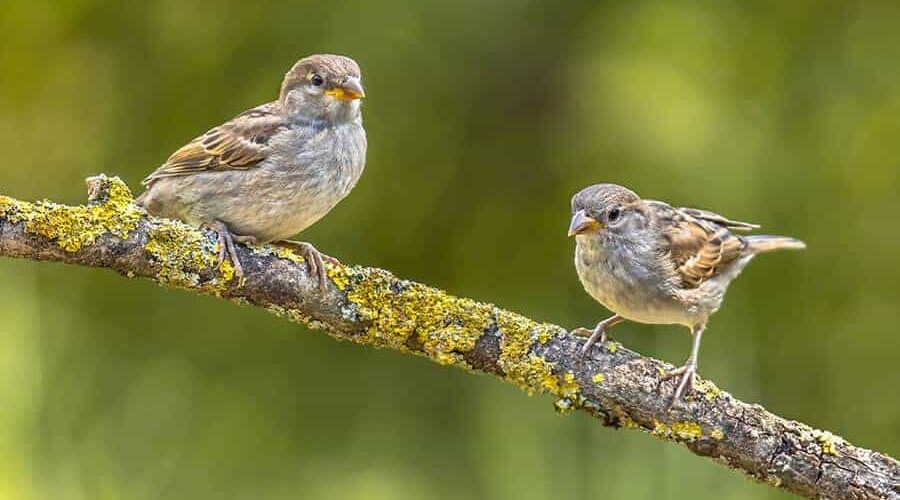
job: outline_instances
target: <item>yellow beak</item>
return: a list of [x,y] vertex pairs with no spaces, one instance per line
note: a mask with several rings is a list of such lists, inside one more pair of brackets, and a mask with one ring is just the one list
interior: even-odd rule
[[572,217],[568,232],[569,237],[588,232],[595,231],[602,228],[602,224],[595,219],[587,216],[584,210],[578,210]]
[[350,101],[366,97],[365,93],[359,78],[353,77],[349,77],[345,82],[325,92],[328,95],[340,100]]

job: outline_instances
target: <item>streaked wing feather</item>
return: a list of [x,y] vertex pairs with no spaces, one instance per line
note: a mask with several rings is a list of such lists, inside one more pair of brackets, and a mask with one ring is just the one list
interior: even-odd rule
[[728,229],[740,231],[749,231],[760,228],[760,226],[752,223],[730,220],[719,214],[709,211],[693,208],[682,207],[677,209],[695,218],[705,220],[728,228]]
[[160,178],[189,175],[195,172],[249,169],[261,163],[268,156],[268,140],[277,132],[287,126],[286,120],[274,111],[273,104],[269,103],[247,111],[227,122],[210,130],[179,149],[169,157],[165,163],[143,181],[143,185],[149,185]]
[[665,239],[664,243],[669,250],[669,256],[672,260],[674,268],[683,285],[688,288],[694,288],[716,275],[728,263],[739,257],[746,246],[746,241],[730,231],[735,225],[744,230],[752,229],[752,225],[745,223],[736,223],[714,213],[693,209],[674,208],[659,202],[653,202],[658,204],[655,209],[659,226]]

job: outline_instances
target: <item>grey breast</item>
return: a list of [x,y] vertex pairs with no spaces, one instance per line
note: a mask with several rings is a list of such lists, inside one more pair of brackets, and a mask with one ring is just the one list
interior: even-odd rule
[[690,315],[675,293],[670,278],[671,272],[658,268],[660,260],[654,255],[652,247],[627,243],[600,245],[592,243],[588,237],[578,243],[576,265],[581,281],[590,295],[610,310],[632,321],[655,324],[686,324],[691,322]]
[[302,231],[323,217],[352,190],[362,174],[365,164],[366,141],[364,131],[359,124],[350,123],[321,129],[293,128],[272,139],[273,150],[279,151],[260,166],[259,172],[249,182],[248,186],[257,197],[256,205],[244,216],[235,221],[235,231],[239,232],[238,227],[247,226],[245,230],[265,241],[287,238]]

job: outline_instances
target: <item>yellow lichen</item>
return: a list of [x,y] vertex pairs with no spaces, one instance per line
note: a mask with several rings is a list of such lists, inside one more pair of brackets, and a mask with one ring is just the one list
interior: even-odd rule
[[[19,202],[7,197],[0,197],[0,215],[14,223],[24,223],[27,231],[52,239],[66,252],[75,252],[95,242],[97,238],[105,234],[110,234],[125,239],[138,225],[145,212],[135,205],[130,190],[119,178],[101,176],[90,179],[91,192],[99,198],[85,206],[67,206],[45,201],[35,203]],[[199,289],[216,295],[224,290],[225,284],[233,278],[235,270],[230,261],[218,262],[216,246],[199,232],[181,222],[151,219],[148,231],[148,239],[144,249],[155,258],[160,267],[158,277],[164,284]],[[212,279],[202,280],[198,273],[205,269],[218,269]]]
[[620,346],[621,345],[617,342],[611,340],[606,342],[605,346],[608,351],[608,352],[613,353],[613,354],[617,352]]
[[310,320],[309,316],[295,309],[282,307],[277,305],[270,305],[266,307],[271,313],[297,323],[309,323]]
[[296,253],[291,249],[276,245],[265,247],[266,248],[271,249],[272,253],[281,259],[290,261],[296,263],[304,263],[306,262],[304,257]]
[[344,266],[327,266],[327,274],[331,280],[338,289],[342,291],[346,290],[349,283],[346,271]]
[[560,379],[551,374],[545,381],[544,388],[550,392],[561,397],[555,402],[555,407],[558,413],[562,414],[566,414],[579,407],[583,404],[584,400],[580,393],[580,387],[576,380],[573,372],[569,371],[564,374]]
[[555,394],[565,397],[570,398],[577,396],[580,391],[580,387],[575,379],[575,375],[570,371],[563,376],[562,381],[559,385]]
[[419,332],[418,339],[423,346],[425,351],[441,364],[446,365],[458,364],[462,366],[466,365],[462,355],[463,352],[467,352],[473,350],[478,336],[468,335],[464,328],[456,326],[451,326],[441,330],[429,333],[423,331]]
[[26,231],[55,240],[59,247],[68,252],[78,252],[83,246],[93,244],[100,235],[111,234],[124,239],[137,227],[142,215],[141,210],[132,204],[133,198],[127,186],[119,178],[100,178],[105,185],[106,199],[101,202],[80,206],[66,206],[47,201],[32,203],[19,202],[7,197],[0,198],[0,215],[13,223],[24,222]]
[[541,328],[537,334],[537,339],[541,344],[545,344],[553,338],[554,334],[550,329],[546,328]]
[[271,244],[251,243],[246,244],[247,247],[253,254],[261,256],[274,256],[279,259],[284,260],[298,264],[303,264],[307,261],[303,256],[298,254],[290,247],[276,242]]
[[645,429],[628,415],[623,412],[619,411],[616,415],[620,426],[625,429],[632,429],[643,430]]
[[[532,395],[548,391],[552,392],[558,388],[559,382],[557,378],[553,373],[554,364],[549,362],[544,358],[530,353],[523,359],[517,359],[507,355],[501,363],[507,380],[515,384],[528,394]],[[501,352],[501,360],[505,354]]]
[[717,428],[712,431],[711,430],[710,437],[711,437],[716,440],[722,440],[724,437],[724,432],[720,429]]
[[18,202],[14,199],[4,195],[0,195],[0,217],[7,218],[8,213],[11,213],[15,207]]
[[709,401],[715,400],[721,393],[723,391],[719,388],[712,382],[708,380],[698,378],[694,384],[694,389],[698,392],[704,395],[705,399]]
[[839,454],[837,449],[837,445],[840,440],[840,438],[828,431],[824,431],[816,429],[811,432],[819,444],[824,454],[838,456]]
[[605,376],[601,373],[596,373],[598,374],[593,375],[591,379],[592,381],[593,382],[598,384],[603,382],[605,380]]
[[386,271],[358,267],[328,266],[327,274],[336,287],[345,293],[351,305],[343,311],[357,320],[369,321],[371,325],[367,332],[354,340],[368,344],[424,354],[438,362],[468,368],[463,355],[473,350],[479,338],[491,332],[499,332],[500,352],[498,363],[506,378],[530,394],[548,391],[562,397],[570,397],[579,404],[577,381],[558,378],[553,372],[554,365],[533,352],[535,342],[547,341],[559,332],[559,327],[538,323],[518,315],[501,310],[492,305],[448,295],[441,291],[424,285],[398,279]]
[[554,402],[554,408],[557,413],[561,415],[567,415],[576,409],[576,405],[571,399],[565,398],[561,398]]
[[398,279],[386,271],[359,267],[328,266],[328,275],[338,288],[344,291],[359,318],[372,323],[366,335],[356,340],[380,347],[388,347],[404,351],[410,350],[411,343],[417,344],[426,355],[441,363],[468,367],[462,355],[474,349],[476,341],[494,323],[495,307],[468,299],[453,297],[427,286]]
[[[161,283],[177,287],[198,289],[217,295],[224,291],[227,283],[234,277],[235,271],[231,262],[226,258],[220,263],[218,259],[218,244],[197,230],[179,221],[155,219],[150,222],[147,242],[144,247],[145,251],[152,255],[159,265],[157,276]],[[209,269],[218,269],[211,279],[202,279],[200,272]]]
[[653,422],[654,427],[652,432],[655,436],[668,438],[671,434],[671,428],[664,423],[658,420],[654,419]]
[[694,422],[676,422],[671,425],[673,434],[680,439],[685,440],[693,440],[702,436],[702,429],[700,425]]
[[507,312],[498,310],[497,321],[497,326],[502,334],[500,345],[501,353],[498,362],[506,375],[506,379],[514,383],[530,395],[547,391],[561,396],[560,381],[553,372],[554,365],[543,358],[533,353],[533,345],[540,332],[550,330],[549,325],[539,324],[524,317]]
[[658,437],[668,439],[674,439],[682,441],[691,441],[702,437],[702,429],[700,425],[694,422],[675,422],[670,425],[655,419],[654,418],[652,434]]
[[219,263],[219,267],[218,267],[222,282],[227,282],[232,280],[235,276],[236,270],[232,262],[228,259],[224,259]]

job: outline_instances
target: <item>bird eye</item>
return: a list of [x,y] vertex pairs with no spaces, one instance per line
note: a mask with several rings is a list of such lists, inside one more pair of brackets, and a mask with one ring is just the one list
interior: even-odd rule
[[317,75],[313,75],[311,79],[311,83],[315,86],[319,86],[323,85],[324,81],[324,78],[319,75],[315,74]]
[[621,213],[619,209],[611,209],[609,212],[607,217],[609,222],[614,222],[620,217]]

